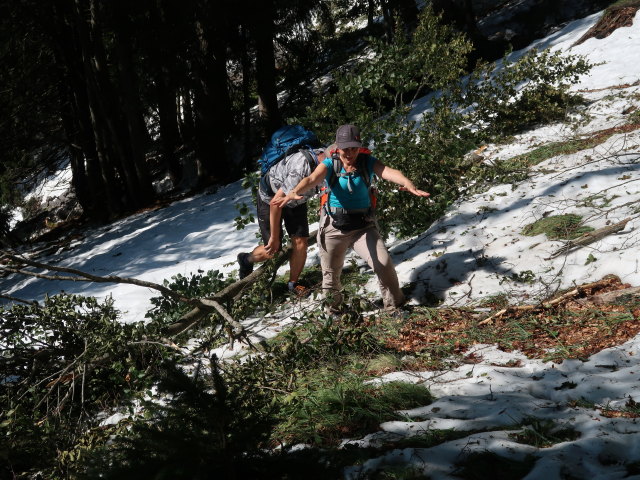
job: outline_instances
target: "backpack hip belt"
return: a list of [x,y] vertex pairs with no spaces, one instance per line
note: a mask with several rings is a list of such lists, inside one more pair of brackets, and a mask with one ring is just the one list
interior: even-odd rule
[[329,215],[337,213],[340,214],[366,214],[372,212],[373,209],[371,207],[356,209],[346,209],[339,207],[327,207]]

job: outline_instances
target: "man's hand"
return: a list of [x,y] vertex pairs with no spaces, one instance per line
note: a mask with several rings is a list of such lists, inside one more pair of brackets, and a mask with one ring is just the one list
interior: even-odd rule
[[299,200],[305,197],[299,195],[293,190],[286,195],[282,197],[275,197],[271,200],[270,204],[276,206],[280,208],[284,208],[289,201],[295,200]]
[[283,189],[279,189],[269,203],[270,206],[273,207],[282,208],[281,203],[286,197],[286,196],[282,190]]
[[267,254],[271,257],[273,257],[278,251],[280,247],[280,240],[279,236],[271,234],[269,241],[264,247]]

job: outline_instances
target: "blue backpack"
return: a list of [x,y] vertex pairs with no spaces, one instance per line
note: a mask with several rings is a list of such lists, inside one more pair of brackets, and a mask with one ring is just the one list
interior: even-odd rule
[[320,143],[316,135],[312,132],[299,125],[287,125],[280,128],[273,133],[270,140],[265,147],[258,162],[261,169],[261,175],[264,176],[269,170],[274,165],[287,156],[292,154],[302,149],[311,149],[320,147]]

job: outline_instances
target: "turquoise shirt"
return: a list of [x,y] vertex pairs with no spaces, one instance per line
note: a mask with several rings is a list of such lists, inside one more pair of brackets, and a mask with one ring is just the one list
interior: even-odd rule
[[[328,205],[334,207],[348,209],[363,209],[371,207],[371,201],[366,180],[361,176],[367,173],[359,170],[345,176],[339,176],[337,182],[331,188]],[[326,178],[327,183],[331,185],[333,175],[335,174],[333,170],[333,161],[330,157],[323,161],[328,170]],[[370,175],[374,175],[373,166],[376,161],[375,157],[369,155],[367,168]],[[347,174],[340,162],[341,168],[341,173]],[[351,192],[349,189],[349,183],[351,187]]]

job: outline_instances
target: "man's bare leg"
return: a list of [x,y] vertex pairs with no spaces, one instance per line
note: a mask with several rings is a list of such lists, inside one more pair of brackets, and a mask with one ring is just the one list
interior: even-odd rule
[[306,262],[308,243],[308,237],[291,237],[292,247],[292,251],[290,257],[290,281],[297,282]]

